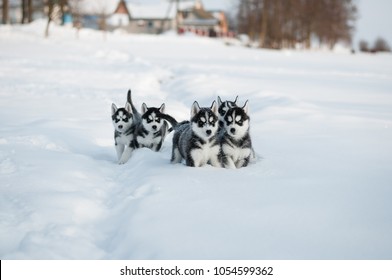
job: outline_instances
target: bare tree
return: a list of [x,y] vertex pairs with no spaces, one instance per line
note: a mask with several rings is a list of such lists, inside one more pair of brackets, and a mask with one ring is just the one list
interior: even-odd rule
[[21,0],[21,4],[22,18],[21,22],[22,24],[27,23],[29,23],[33,21],[33,0]]
[[28,22],[28,1],[26,0],[21,0],[21,6],[22,16],[21,23],[23,24]]
[[374,52],[391,52],[391,49],[387,41],[384,39],[380,37],[378,38],[377,38],[374,44],[374,46],[372,50]]
[[368,52],[370,51],[368,42],[363,40],[362,39],[359,43],[359,50],[362,52]]
[[49,28],[52,21],[63,22],[64,16],[65,6],[69,4],[67,0],[47,0],[45,1],[45,5],[47,12],[47,19],[48,17],[47,24],[45,30],[45,37],[49,37]]
[[33,0],[27,0],[27,20],[30,24],[33,20]]
[[2,23],[4,24],[8,24],[9,22],[9,1],[7,0],[3,0],[2,3]]
[[320,44],[327,45],[332,48],[338,41],[350,42],[356,13],[356,8],[352,0],[244,0],[239,0],[237,20],[238,22],[238,32],[245,33],[253,40],[258,40],[260,47],[276,48],[288,47],[292,49],[298,42],[307,48],[310,48],[314,38],[318,39]]
[[54,18],[55,15],[54,14],[55,1],[53,0],[48,0],[46,5],[47,5],[48,14],[47,15],[48,18],[46,27],[45,32],[45,36],[46,38],[49,37],[49,28],[50,24]]

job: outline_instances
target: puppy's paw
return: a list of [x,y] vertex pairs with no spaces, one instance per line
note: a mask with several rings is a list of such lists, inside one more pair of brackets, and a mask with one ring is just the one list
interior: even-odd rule
[[119,165],[125,164],[128,160],[129,159],[125,159],[121,158],[118,162]]

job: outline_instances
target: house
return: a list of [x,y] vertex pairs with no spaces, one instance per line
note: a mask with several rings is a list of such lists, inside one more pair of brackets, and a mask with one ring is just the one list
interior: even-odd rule
[[216,28],[219,22],[211,13],[205,10],[201,2],[202,1],[195,1],[193,6],[178,11],[178,31],[180,34],[184,32],[192,32],[204,36],[208,35],[212,37],[216,37],[217,32]]
[[118,29],[122,29],[132,33],[137,33],[158,34],[170,30],[177,29],[178,33],[191,32],[204,36],[223,36],[228,33],[227,26],[227,21],[224,13],[219,11],[211,12],[205,10],[201,0],[194,0],[170,1],[166,0],[132,1],[128,1],[120,0],[113,13],[108,19],[108,25],[111,30]]
[[130,20],[130,14],[126,3],[122,0],[123,1],[119,1],[119,2],[113,13],[109,18],[107,23],[111,26],[117,27],[124,27],[128,25]]
[[216,29],[217,29],[218,35],[219,37],[232,36],[231,31],[230,33],[228,21],[226,14],[223,10],[210,10],[212,11],[208,11],[218,20],[218,25]]

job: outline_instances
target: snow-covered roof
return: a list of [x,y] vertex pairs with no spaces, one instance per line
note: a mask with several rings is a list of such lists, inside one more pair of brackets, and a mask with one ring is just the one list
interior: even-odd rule
[[152,18],[156,19],[173,18],[175,14],[175,8],[174,6],[170,7],[170,3],[165,2],[167,1],[156,4],[138,4],[128,3],[127,6],[130,13],[131,18]]
[[[130,13],[131,18],[137,19],[140,18],[147,19],[145,18],[155,19],[174,18],[176,13],[176,3],[165,0],[132,0],[127,2],[127,7]],[[195,0],[183,0],[179,2],[179,9],[182,10],[193,8],[195,4]]]

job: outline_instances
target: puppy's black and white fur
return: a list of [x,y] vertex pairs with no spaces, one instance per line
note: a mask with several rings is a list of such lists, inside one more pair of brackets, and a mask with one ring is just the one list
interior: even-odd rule
[[235,107],[228,109],[223,120],[224,132],[220,135],[221,151],[220,157],[222,164],[225,168],[239,168],[247,166],[252,156],[253,152],[251,139],[249,131],[250,129],[250,119],[248,113],[249,109],[248,102],[247,100],[243,107]]
[[114,128],[114,136],[115,146],[117,154],[119,164],[123,164],[127,162],[131,156],[132,152],[135,148],[134,139],[134,135],[136,127],[134,122],[134,118],[132,109],[131,104],[127,102],[124,108],[119,108],[113,103],[111,107],[112,113],[112,121]]
[[221,128],[223,128],[223,123],[224,117],[229,109],[232,108],[238,107],[237,103],[238,99],[238,96],[236,97],[234,101],[230,101],[226,100],[227,101],[222,101],[220,97],[218,96],[217,100],[218,102],[218,108],[219,126]]
[[133,103],[131,94],[131,90],[129,88],[127,95],[127,102],[131,105],[133,117],[133,120],[136,126],[137,125],[141,122],[141,114],[139,113],[137,109]]
[[160,108],[153,107],[149,107],[143,102],[142,109],[141,121],[136,129],[135,138],[135,144],[136,148],[146,147],[151,149],[154,151],[159,151],[165,138],[167,134],[168,128],[167,122],[163,119],[162,119],[161,115],[164,114],[165,104],[162,104]]
[[195,101],[192,106],[191,111],[191,117],[190,121],[186,121],[179,123],[174,126],[175,133],[173,136],[173,142],[171,163],[180,163],[184,158],[186,166],[199,167],[206,165],[208,163],[216,167],[221,167],[221,164],[219,160],[220,146],[217,135],[218,127],[217,106],[214,100],[211,107],[200,108],[199,104]]

